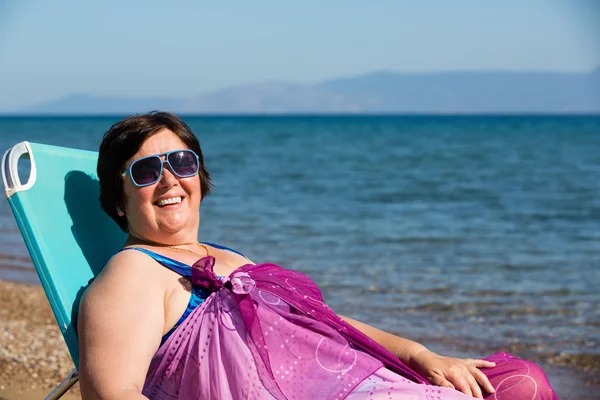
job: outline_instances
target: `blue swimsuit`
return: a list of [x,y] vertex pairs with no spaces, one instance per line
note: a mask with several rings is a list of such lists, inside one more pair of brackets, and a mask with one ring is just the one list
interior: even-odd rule
[[[143,248],[135,247],[122,249],[121,251],[126,250],[136,250],[144,253],[151,257],[165,267],[185,277],[191,278],[192,272],[192,267],[179,261],[173,259],[159,254]],[[161,341],[161,346],[179,325],[191,314],[194,309],[204,302],[210,293],[200,288],[196,288],[192,286],[191,296],[185,311],[181,317],[171,330],[164,335]],[[240,255],[246,258],[242,253],[224,246],[214,244],[205,242],[200,242],[203,244],[209,245],[216,248],[230,251]]]

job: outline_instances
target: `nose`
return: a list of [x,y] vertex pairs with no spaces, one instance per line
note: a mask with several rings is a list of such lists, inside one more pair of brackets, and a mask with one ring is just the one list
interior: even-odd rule
[[173,186],[177,184],[178,184],[178,177],[174,175],[170,168],[169,164],[165,161],[164,160],[163,163],[162,175],[159,181],[161,186]]

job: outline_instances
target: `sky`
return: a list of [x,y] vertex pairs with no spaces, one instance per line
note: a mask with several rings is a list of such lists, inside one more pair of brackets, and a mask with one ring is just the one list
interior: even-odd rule
[[89,2],[56,0],[0,0],[0,111],[20,108],[78,93],[107,96],[184,98],[232,86],[265,82],[314,83],[331,78],[353,76],[376,71],[421,72],[477,70],[588,72],[600,66],[600,2],[595,0],[437,0],[404,1],[306,0],[293,2],[276,0],[220,1],[183,0],[174,2],[143,0]]

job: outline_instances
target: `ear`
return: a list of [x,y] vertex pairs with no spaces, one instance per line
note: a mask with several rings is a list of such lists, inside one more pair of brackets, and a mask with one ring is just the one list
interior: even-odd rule
[[123,211],[121,207],[117,206],[116,210],[118,215],[121,217],[124,217],[125,216],[125,212]]

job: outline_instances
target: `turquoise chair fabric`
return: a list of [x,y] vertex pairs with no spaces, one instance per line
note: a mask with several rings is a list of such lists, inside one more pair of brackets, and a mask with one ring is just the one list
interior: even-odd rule
[[[2,172],[6,195],[18,225],[75,365],[78,369],[78,346],[76,334],[76,316],[80,298],[91,279],[99,273],[110,256],[120,249],[126,238],[125,234],[102,210],[99,201],[99,184],[96,173],[97,152],[88,151],[34,143],[22,142],[6,152],[2,161]],[[30,161],[29,180],[24,185],[18,176],[19,171],[25,169],[28,157]]]

